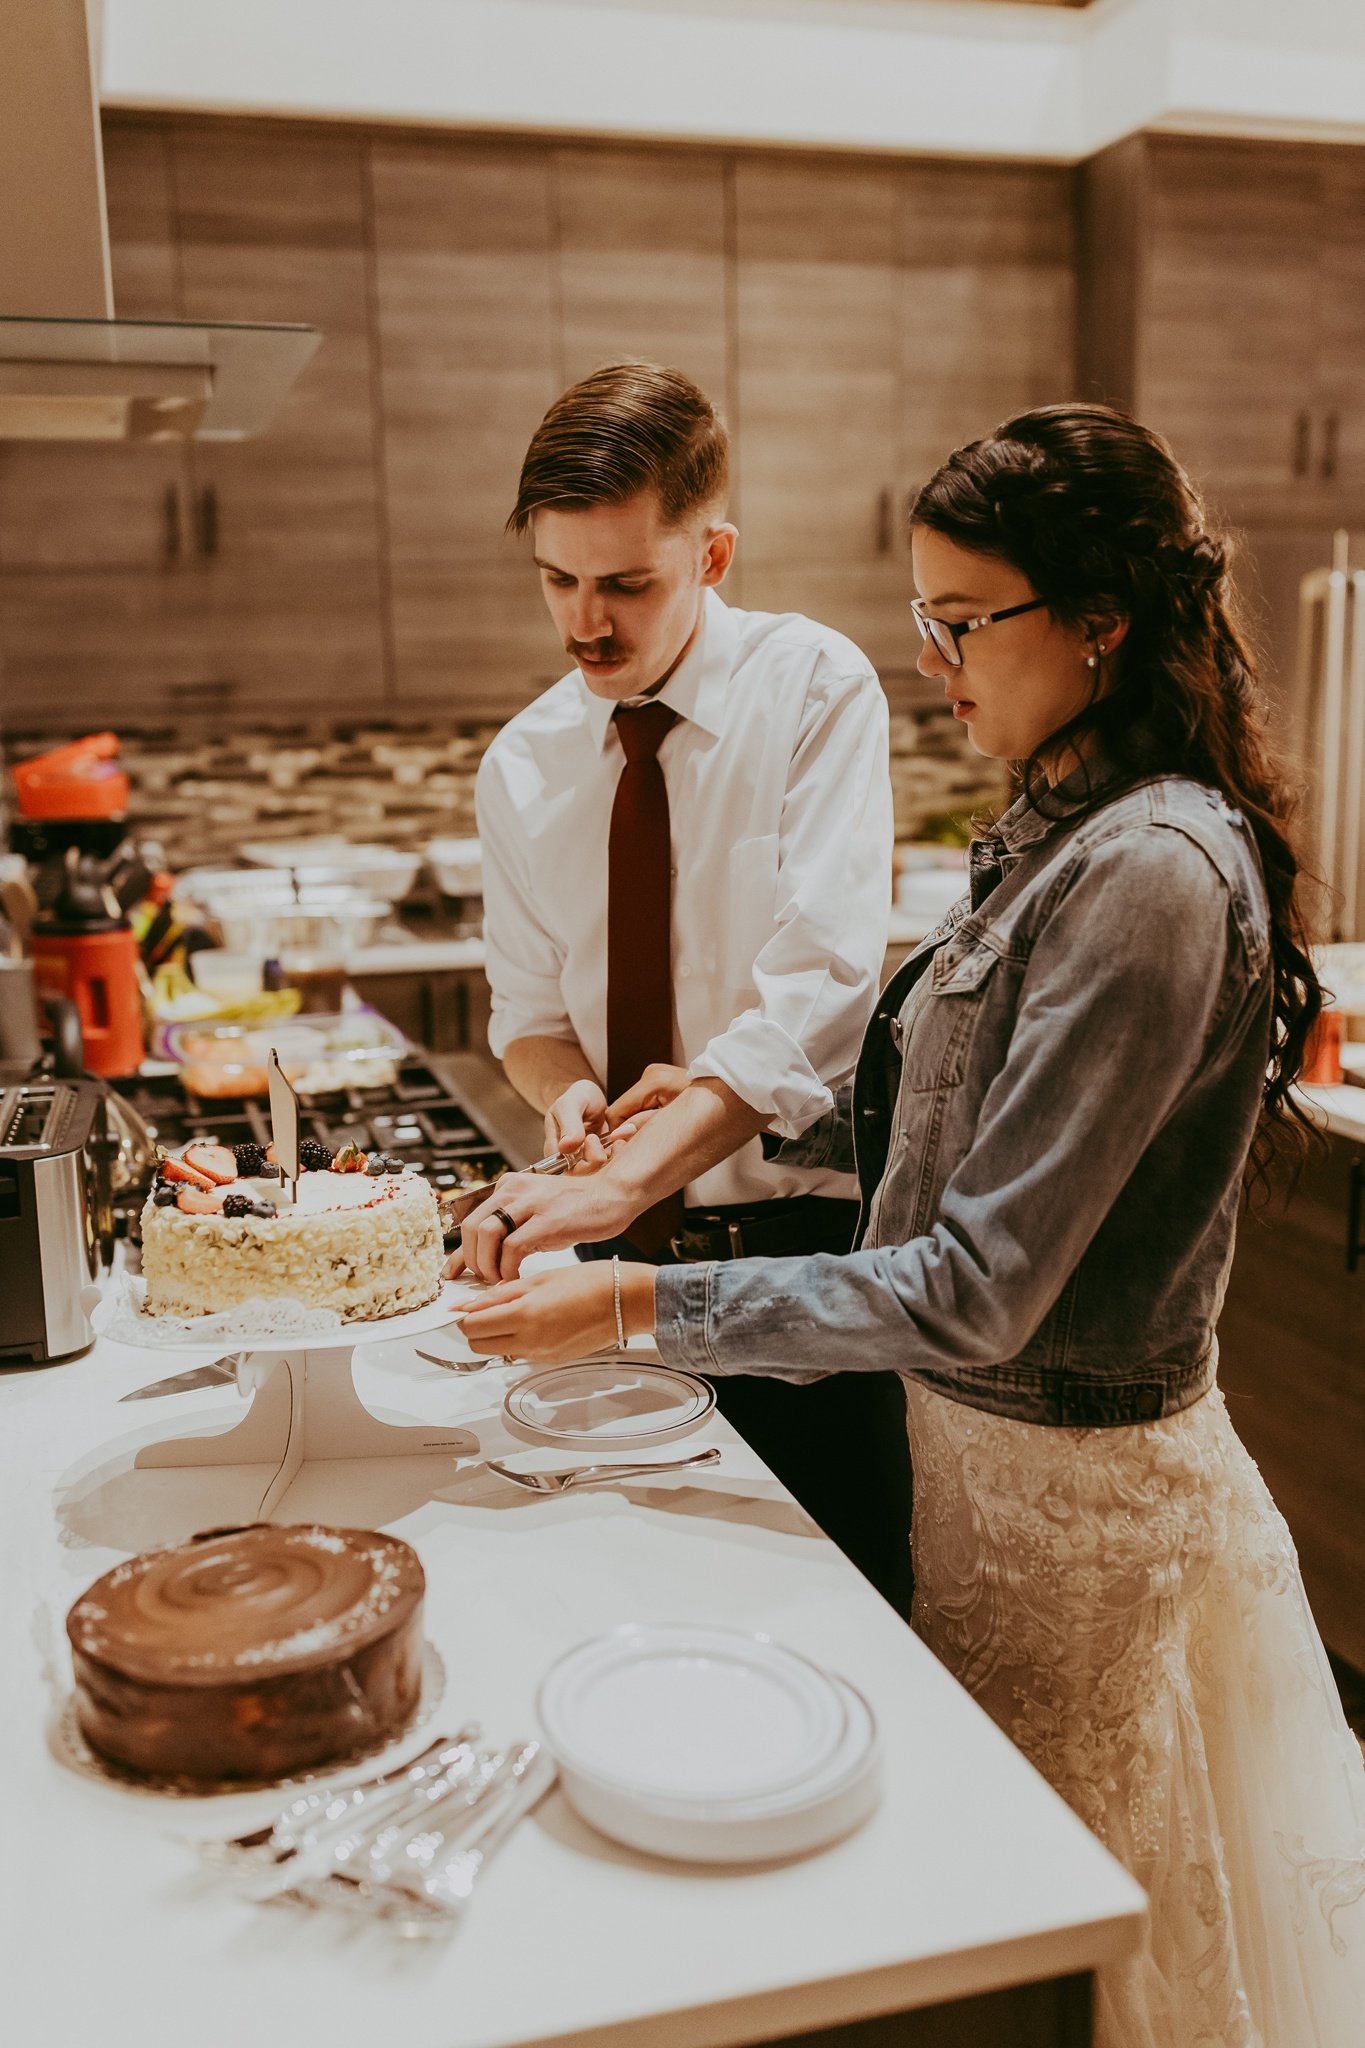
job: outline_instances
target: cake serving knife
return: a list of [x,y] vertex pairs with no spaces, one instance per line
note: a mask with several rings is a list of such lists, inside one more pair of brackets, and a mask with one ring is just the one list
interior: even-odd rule
[[271,1046],[267,1066],[272,1139],[276,1161],[289,1188],[291,1203],[296,1203],[301,1166],[299,1154],[300,1142],[300,1110],[297,1095],[281,1069],[276,1048]]

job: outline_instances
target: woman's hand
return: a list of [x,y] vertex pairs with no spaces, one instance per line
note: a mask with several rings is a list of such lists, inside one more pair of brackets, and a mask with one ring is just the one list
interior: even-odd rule
[[[498,1286],[458,1318],[467,1341],[476,1352],[546,1364],[569,1363],[617,1342],[612,1265],[609,1260],[515,1280]],[[653,1330],[654,1267],[629,1263],[621,1267],[622,1311],[627,1335]]]

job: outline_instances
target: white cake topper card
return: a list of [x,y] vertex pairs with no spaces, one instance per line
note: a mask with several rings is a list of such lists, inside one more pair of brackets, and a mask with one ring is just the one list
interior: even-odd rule
[[290,1184],[290,1195],[297,1199],[297,1185],[301,1170],[299,1153],[300,1141],[300,1112],[298,1100],[293,1087],[281,1070],[276,1049],[272,1047],[269,1052],[268,1077],[272,1137],[276,1160],[286,1181]]

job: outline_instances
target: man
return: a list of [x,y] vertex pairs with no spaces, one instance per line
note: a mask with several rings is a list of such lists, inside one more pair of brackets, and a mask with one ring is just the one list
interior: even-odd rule
[[[730,610],[718,597],[739,537],[727,518],[728,452],[725,428],[704,394],[681,373],[634,361],[605,367],[569,390],[547,414],[528,448],[510,528],[531,533],[545,601],[576,668],[500,731],[482,762],[477,784],[492,1011],[490,1043],[516,1089],[546,1116],[546,1146],[601,1170],[559,1180],[511,1175],[469,1219],[452,1268],[509,1277],[529,1250],[577,1244],[583,1256],[707,1259],[850,1249],[858,1215],[851,1176],[786,1167],[764,1157],[759,1133],[795,1138],[831,1106],[831,1086],[850,1071],[878,989],[889,907],[892,839],[884,696],[870,664],[848,640],[803,618]],[[719,1404],[802,1503],[898,1606],[907,1599],[909,1484],[903,1392],[895,1376],[840,1375],[805,1387],[760,1379],[725,1381]],[[627,1108],[635,1134],[606,1153]]]

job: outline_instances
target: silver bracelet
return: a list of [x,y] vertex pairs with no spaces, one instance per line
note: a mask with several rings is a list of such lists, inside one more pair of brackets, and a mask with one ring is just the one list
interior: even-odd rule
[[618,1346],[624,1350],[628,1344],[623,1321],[622,1309],[620,1260],[619,1255],[612,1255],[613,1302]]

